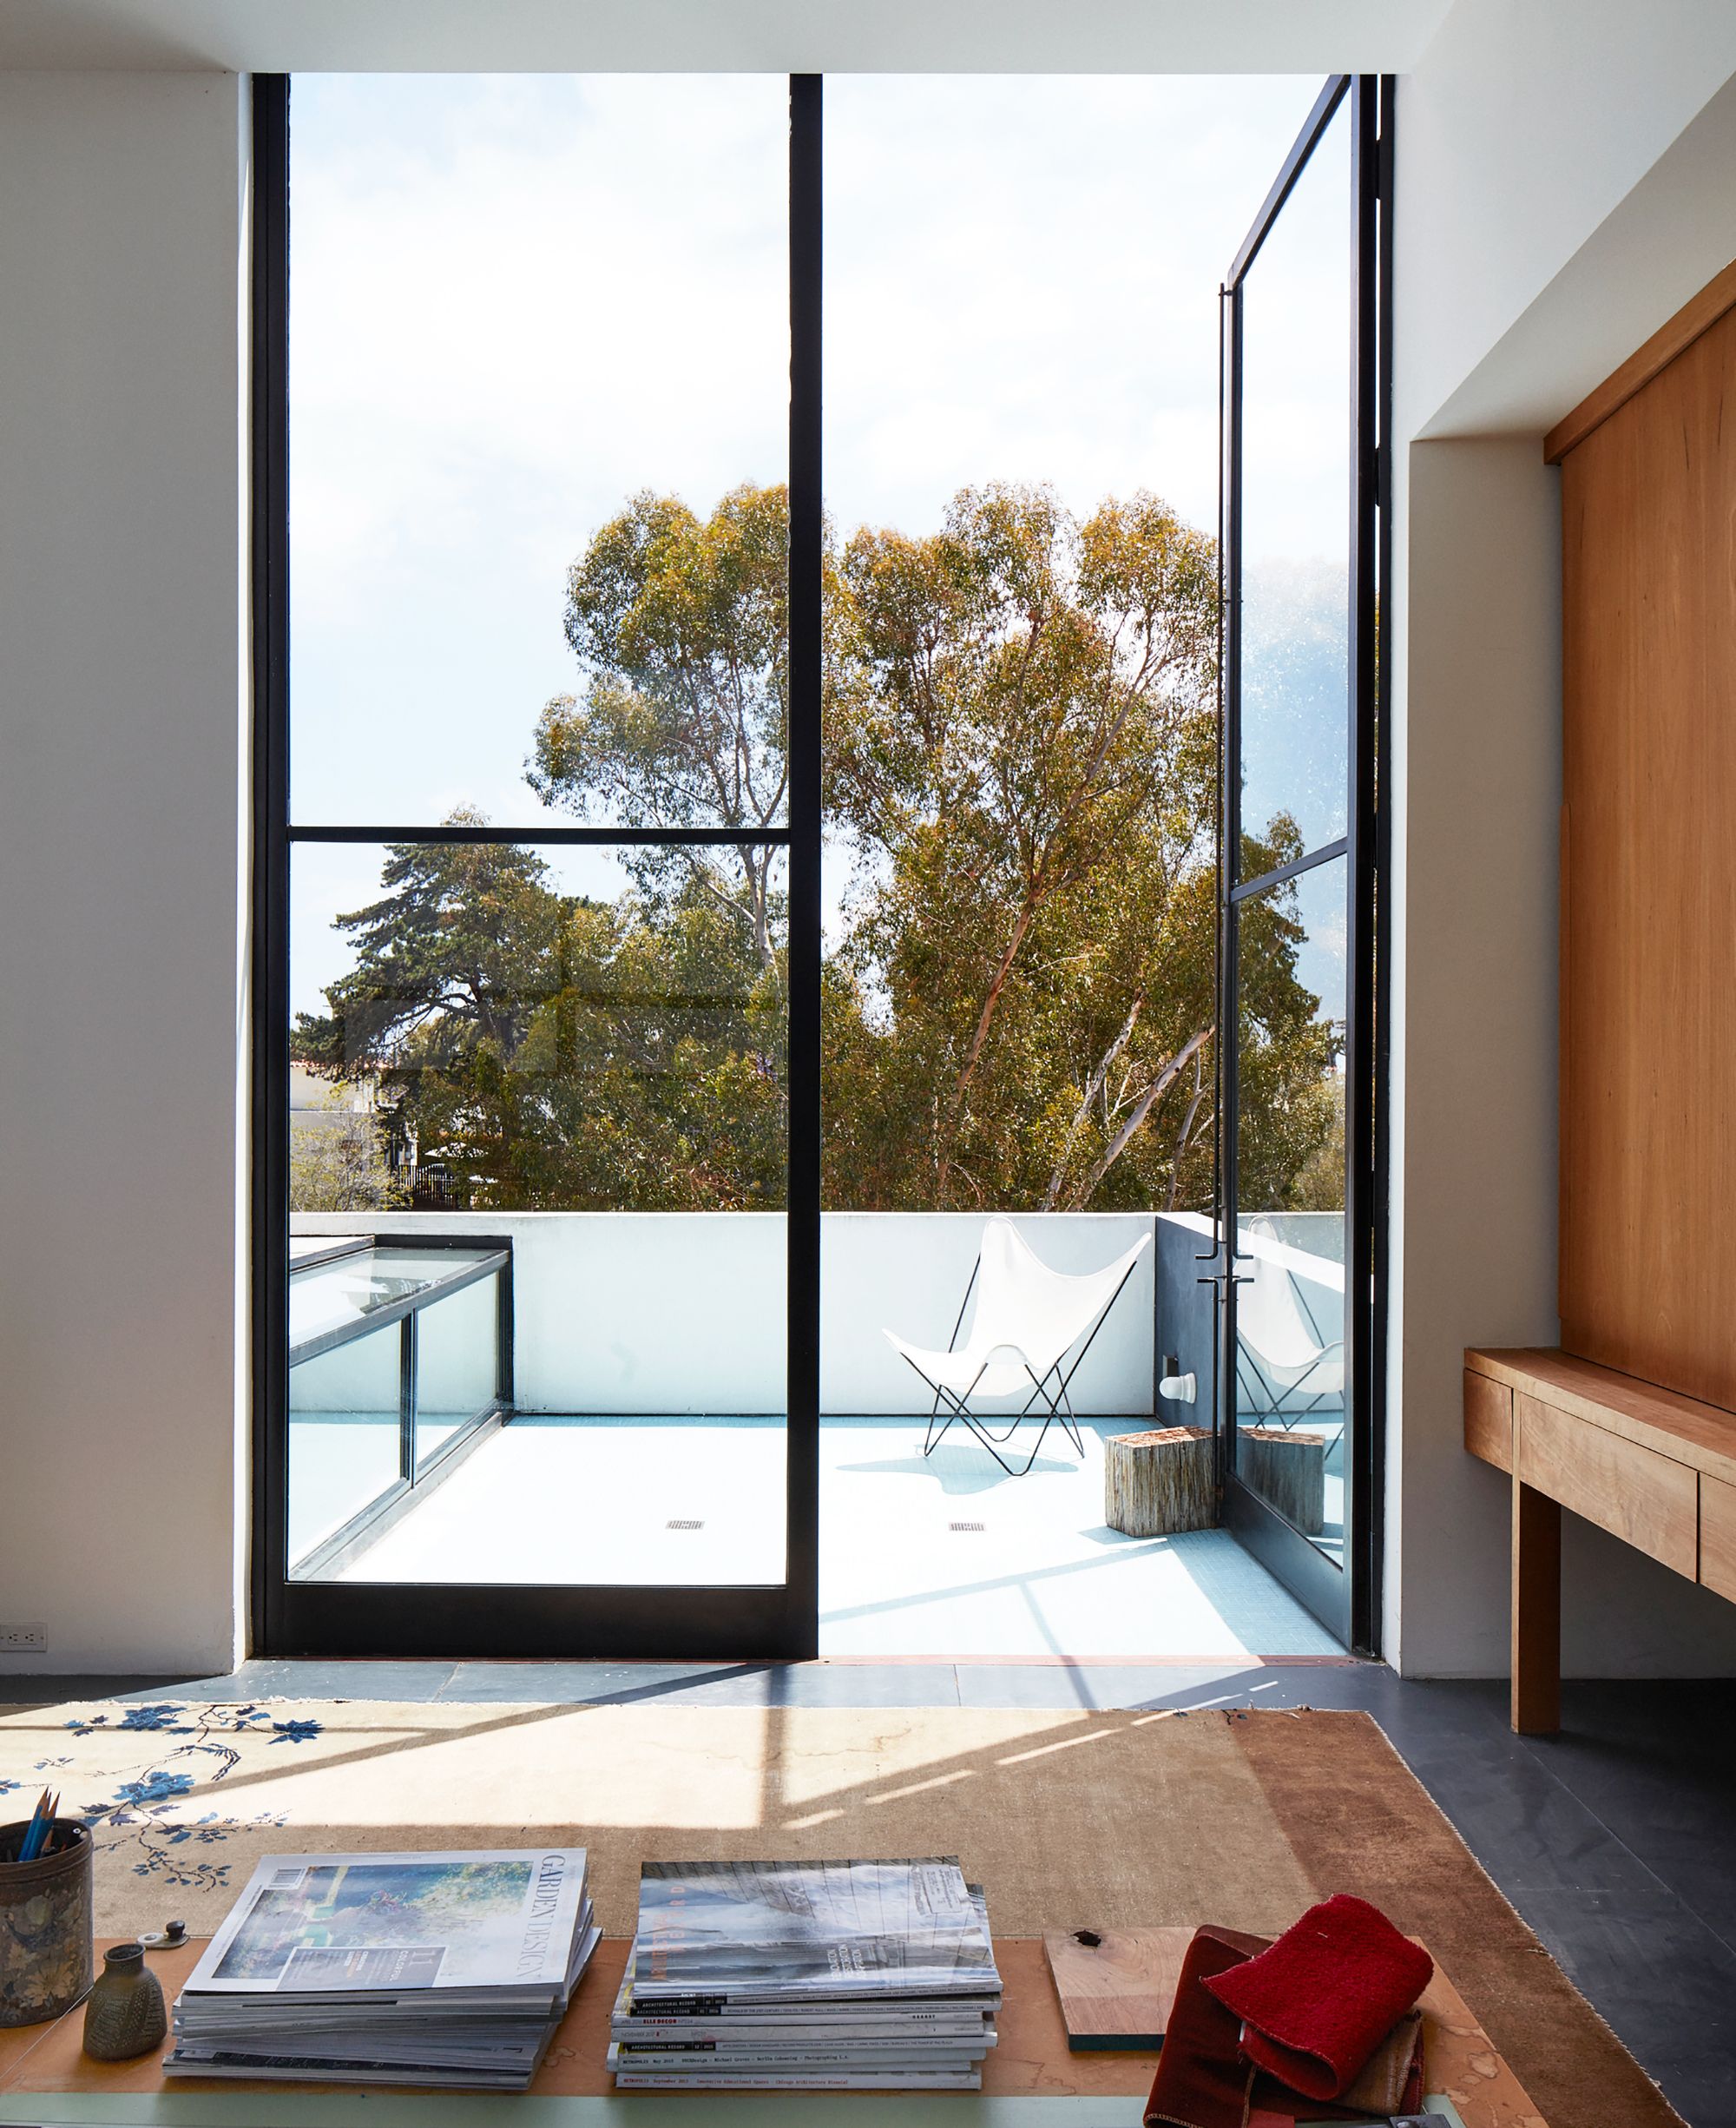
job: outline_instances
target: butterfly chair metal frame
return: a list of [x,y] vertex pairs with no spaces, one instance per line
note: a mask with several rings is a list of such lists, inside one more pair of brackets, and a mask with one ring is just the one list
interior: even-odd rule
[[[1263,1420],[1275,1420],[1288,1433],[1299,1420],[1342,1407],[1344,1341],[1325,1339],[1317,1315],[1292,1268],[1271,1259],[1260,1264],[1259,1275],[1269,1280],[1282,1279],[1292,1314],[1317,1348],[1312,1357],[1302,1362],[1287,1382],[1279,1376],[1291,1369],[1272,1360],[1260,1346],[1257,1334],[1250,1334],[1238,1313],[1237,1378],[1251,1409]],[[1311,1389],[1307,1385],[1322,1375],[1325,1379],[1319,1387]],[[1239,1285],[1252,1285],[1252,1280],[1238,1280]]]
[[[961,1392],[936,1380],[923,1368],[912,1350],[887,1331],[891,1342],[935,1395],[922,1453],[927,1459],[955,1422],[962,1423],[1009,1477],[1026,1475],[1035,1464],[1050,1426],[1058,1420],[1076,1453],[1083,1457],[1083,1445],[1069,1394],[1069,1385],[1151,1239],[1147,1235],[1122,1260],[1121,1275],[1106,1300],[1096,1309],[1081,1344],[1077,1333],[1039,1375],[1022,1347],[1006,1340],[986,1349],[974,1376]],[[970,1400],[991,1369],[1016,1362],[1031,1385],[1030,1394],[1003,1430],[997,1432],[970,1407]],[[1040,1403],[1044,1420],[1026,1461],[1016,1466],[999,1452]],[[947,1354],[953,1353],[982,1270],[983,1248],[980,1246],[948,1343]],[[1054,1273],[1038,1259],[1008,1222],[995,1222],[1007,1228],[1015,1243],[1052,1278],[1076,1275]]]

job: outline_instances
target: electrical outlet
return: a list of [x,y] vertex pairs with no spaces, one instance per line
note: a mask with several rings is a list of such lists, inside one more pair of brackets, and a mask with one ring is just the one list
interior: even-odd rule
[[45,1653],[48,1648],[48,1630],[45,1623],[41,1621],[0,1623],[0,1655]]

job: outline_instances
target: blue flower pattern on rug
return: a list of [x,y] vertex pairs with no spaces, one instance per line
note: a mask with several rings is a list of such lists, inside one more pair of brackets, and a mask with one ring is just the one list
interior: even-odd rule
[[[120,1782],[111,1797],[85,1804],[76,1814],[90,1829],[99,1852],[135,1848],[134,1874],[159,1878],[164,1886],[207,1890],[228,1886],[232,1864],[212,1859],[199,1859],[182,1850],[220,1845],[244,1827],[280,1827],[287,1822],[287,1813],[260,1813],[247,1818],[213,1811],[185,1820],[177,1808],[201,1786],[214,1786],[227,1778],[240,1762],[240,1753],[224,1737],[243,1734],[263,1737],[269,1744],[297,1746],[319,1737],[324,1725],[315,1719],[280,1719],[259,1703],[195,1705],[171,1702],[133,1706],[65,1723],[66,1730],[81,1736],[103,1730],[163,1736],[185,1740],[166,1745],[161,1757],[133,1779]],[[62,1758],[37,1761],[38,1772],[72,1763]],[[22,1784],[0,1782],[0,1792]]]

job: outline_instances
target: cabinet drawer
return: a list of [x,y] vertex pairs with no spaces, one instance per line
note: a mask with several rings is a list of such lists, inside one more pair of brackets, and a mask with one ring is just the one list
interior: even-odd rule
[[1465,1450],[1505,1472],[1512,1470],[1513,1392],[1508,1386],[1467,1367],[1463,1374],[1463,1420]]
[[1696,1471],[1520,1393],[1515,1396],[1516,1470],[1518,1479],[1689,1578],[1697,1578],[1699,1548],[1699,1488]]
[[1702,1472],[1700,1479],[1700,1580],[1724,1598],[1736,1601],[1736,1486]]

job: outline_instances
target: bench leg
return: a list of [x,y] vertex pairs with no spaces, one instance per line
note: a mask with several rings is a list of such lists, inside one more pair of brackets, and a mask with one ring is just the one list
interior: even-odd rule
[[1511,1727],[1518,1734],[1548,1734],[1559,1730],[1561,1685],[1561,1507],[1557,1502],[1516,1478],[1512,1481]]

